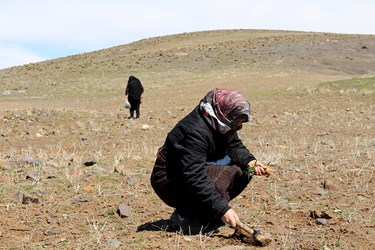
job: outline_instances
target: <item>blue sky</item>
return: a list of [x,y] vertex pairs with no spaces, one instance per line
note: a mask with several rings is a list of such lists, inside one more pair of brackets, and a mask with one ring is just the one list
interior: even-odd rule
[[232,0],[228,1],[220,0],[168,0],[49,0],[0,0],[0,69],[20,65],[103,49],[136,41],[146,38],[187,32],[222,29],[269,29],[326,32],[356,34],[375,34],[375,0]]

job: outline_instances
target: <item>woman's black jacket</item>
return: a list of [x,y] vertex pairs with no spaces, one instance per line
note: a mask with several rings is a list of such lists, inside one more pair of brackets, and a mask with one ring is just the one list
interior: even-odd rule
[[125,90],[125,95],[128,95],[128,99],[130,100],[139,101],[141,98],[141,96],[144,91],[143,85],[141,83],[139,79],[133,76],[134,77],[130,77]]
[[231,159],[231,164],[236,165],[244,169],[248,163],[255,158],[243,144],[236,132],[230,136],[221,134],[213,129],[201,112],[198,105],[194,110],[179,122],[176,125],[168,135],[161,152],[167,158],[167,170],[183,187],[192,197],[195,202],[206,211],[210,211],[216,215],[221,217],[224,213],[230,209],[227,201],[222,198],[220,194],[216,191],[213,183],[205,172],[205,168],[206,162],[222,159],[227,154]]

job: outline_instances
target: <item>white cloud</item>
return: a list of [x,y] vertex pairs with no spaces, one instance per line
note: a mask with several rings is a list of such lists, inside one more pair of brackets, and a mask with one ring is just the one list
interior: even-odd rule
[[23,48],[16,47],[12,47],[5,45],[0,45],[0,69],[9,67],[13,65],[20,65],[29,63],[38,62],[46,60],[46,58],[41,57],[37,55],[34,51],[27,50]]

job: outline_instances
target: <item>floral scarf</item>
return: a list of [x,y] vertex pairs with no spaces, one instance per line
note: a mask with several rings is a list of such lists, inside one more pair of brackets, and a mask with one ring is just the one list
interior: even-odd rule
[[227,89],[215,88],[207,93],[205,97],[200,101],[200,109],[203,113],[206,119],[214,129],[218,131],[222,134],[226,134],[229,132],[235,132],[236,129],[234,129],[233,122],[238,118],[243,118],[244,122],[248,122],[250,115],[250,104],[244,97],[240,92],[233,90]]

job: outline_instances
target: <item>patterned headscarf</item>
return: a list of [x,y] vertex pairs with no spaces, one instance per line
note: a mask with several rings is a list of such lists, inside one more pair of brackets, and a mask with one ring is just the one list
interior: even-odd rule
[[205,97],[201,100],[200,105],[200,109],[203,113],[208,121],[214,129],[218,131],[222,134],[225,134],[229,132],[234,132],[239,128],[234,128],[233,123],[237,118],[242,118],[244,122],[248,122],[250,115],[250,104],[240,92],[233,90],[227,89],[215,88],[207,93]]

